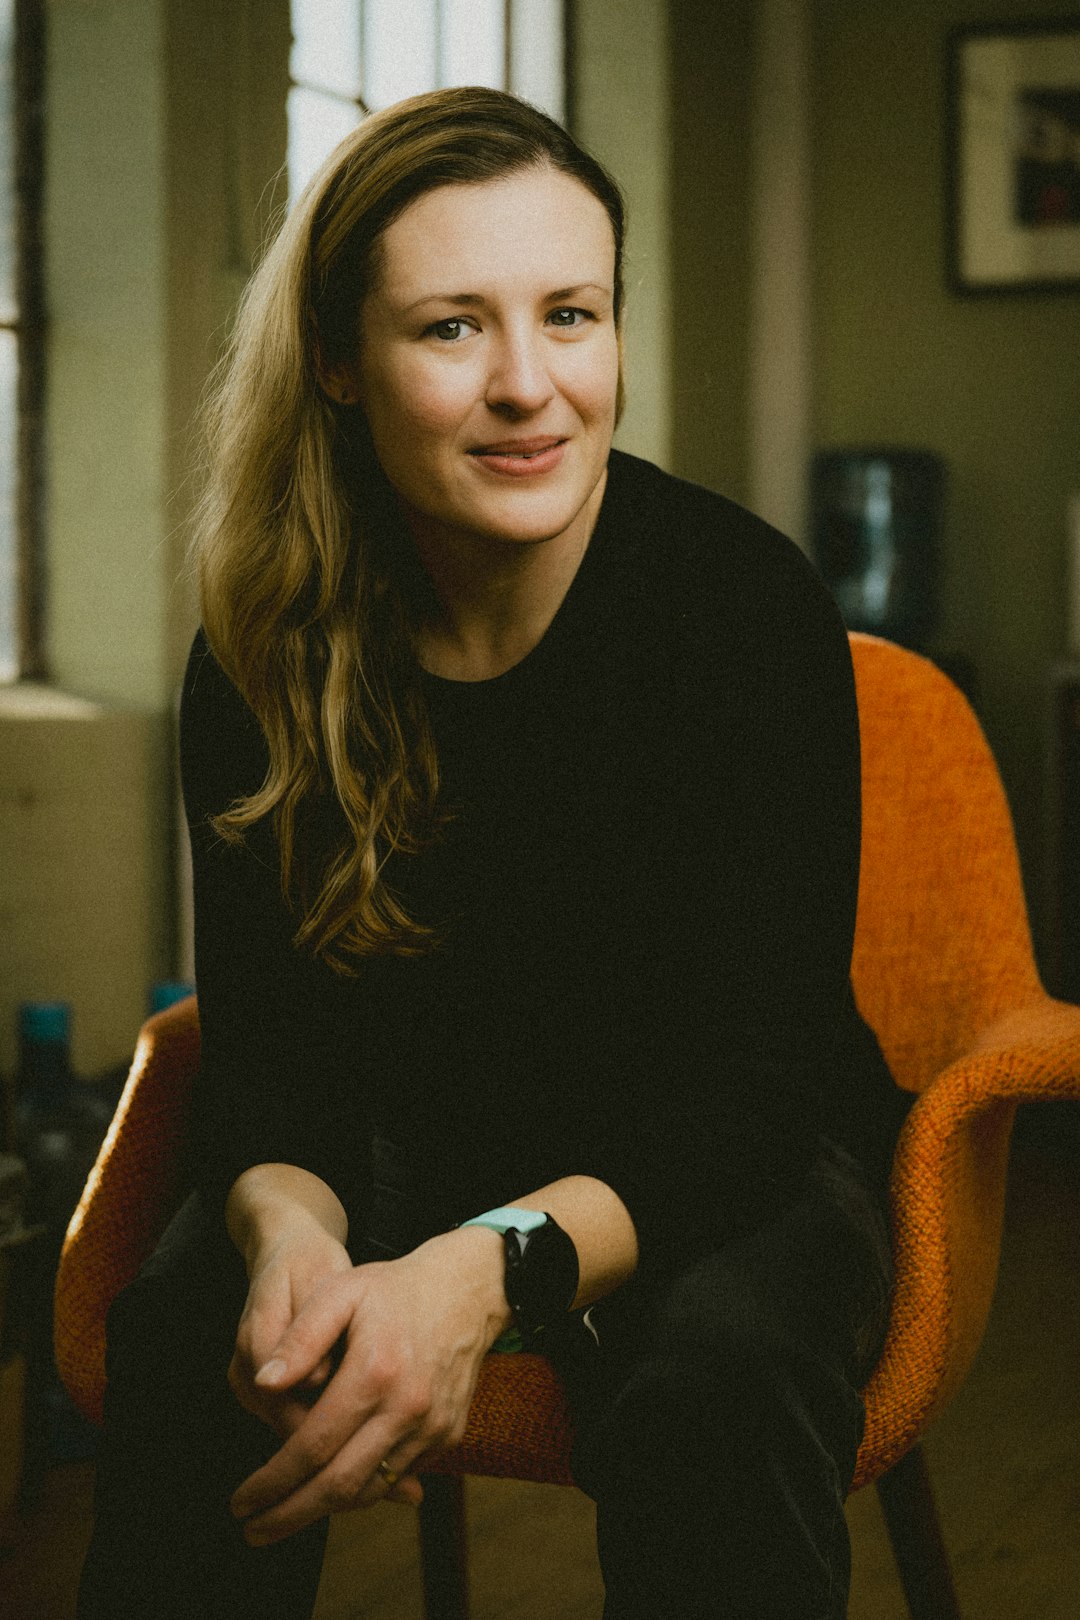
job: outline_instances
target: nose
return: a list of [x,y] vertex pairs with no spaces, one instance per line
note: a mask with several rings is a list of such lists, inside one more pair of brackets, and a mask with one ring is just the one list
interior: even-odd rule
[[542,336],[533,332],[505,332],[496,342],[491,352],[485,399],[489,407],[500,412],[520,415],[535,414],[554,396],[555,388],[548,368]]

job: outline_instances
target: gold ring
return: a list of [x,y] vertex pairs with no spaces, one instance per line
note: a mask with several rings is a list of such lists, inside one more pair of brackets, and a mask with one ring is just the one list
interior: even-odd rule
[[377,1466],[377,1472],[384,1481],[389,1489],[393,1489],[399,1481],[400,1476],[384,1460]]

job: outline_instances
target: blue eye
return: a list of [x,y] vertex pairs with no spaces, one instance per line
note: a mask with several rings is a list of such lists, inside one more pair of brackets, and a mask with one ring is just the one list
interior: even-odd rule
[[589,312],[579,308],[564,307],[553,310],[549,315],[548,319],[551,324],[564,329],[572,329],[592,318]]

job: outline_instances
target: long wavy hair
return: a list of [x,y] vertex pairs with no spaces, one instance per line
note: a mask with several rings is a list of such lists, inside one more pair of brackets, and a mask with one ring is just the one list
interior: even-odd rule
[[194,555],[204,629],[215,656],[251,707],[265,735],[270,763],[260,788],[223,809],[212,822],[221,837],[238,844],[255,824],[271,817],[283,891],[297,921],[295,942],[343,973],[356,973],[369,955],[422,953],[435,942],[430,930],[410,915],[382,876],[388,856],[427,848],[440,827],[439,770],[411,628],[426,579],[375,455],[359,408],[338,405],[320,388],[319,373],[357,356],[362,302],[377,280],[380,236],[413,200],[440,186],[488,181],[544,164],[576,178],[600,200],[611,220],[616,250],[615,315],[621,316],[624,213],[620,191],[605,170],[548,116],[506,93],[466,87],[418,96],[367,118],[327,159],[295,203],[245,291],[230,342],[213,378],[205,411],[208,475],[196,519]]

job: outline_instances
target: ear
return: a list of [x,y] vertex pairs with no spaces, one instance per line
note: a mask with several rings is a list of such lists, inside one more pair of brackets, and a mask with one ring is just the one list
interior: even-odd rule
[[335,403],[346,406],[356,404],[360,398],[360,383],[357,363],[340,362],[329,364],[324,361],[320,337],[313,317],[311,317],[310,330],[317,382],[322,392]]
[[317,362],[317,376],[320,388],[335,403],[345,406],[357,404],[360,399],[360,388],[355,366],[344,364],[325,366]]

